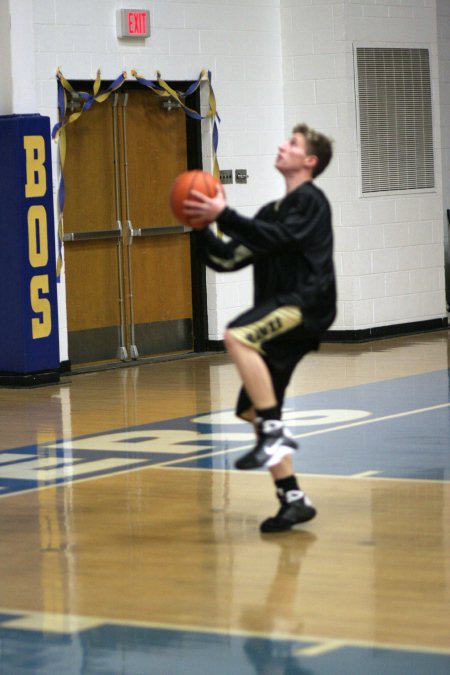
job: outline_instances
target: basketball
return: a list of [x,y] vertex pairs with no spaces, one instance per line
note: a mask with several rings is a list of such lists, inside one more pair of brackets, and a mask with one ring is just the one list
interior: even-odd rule
[[202,229],[208,225],[208,222],[198,223],[191,223],[189,217],[183,212],[183,201],[187,199],[195,199],[190,194],[191,190],[196,190],[203,193],[207,196],[212,197],[216,195],[217,185],[221,185],[219,180],[209,173],[201,170],[190,170],[182,173],[176,178],[170,191],[169,200],[170,207],[174,215],[181,224],[198,229]]

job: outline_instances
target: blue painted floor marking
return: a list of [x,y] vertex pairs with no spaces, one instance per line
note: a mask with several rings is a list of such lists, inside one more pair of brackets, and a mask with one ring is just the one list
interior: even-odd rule
[[[374,470],[379,477],[427,480],[450,480],[450,441],[449,370],[442,370],[430,373],[289,398],[286,403],[288,422],[295,436],[300,438],[301,450],[295,455],[296,469],[304,473],[347,476]],[[253,445],[252,427],[235,419],[231,411],[223,412],[173,419],[72,439],[63,439],[53,444],[35,445],[0,452],[0,497],[23,491],[141,468],[157,464],[177,462],[178,466],[200,469],[232,469],[236,458]],[[332,412],[349,411],[350,419],[340,422],[333,419]],[[331,410],[331,418],[321,414]],[[304,419],[311,412],[310,419]]]
[[[343,644],[315,656],[307,656],[308,649],[318,644],[311,640],[293,640],[137,626],[105,622],[96,627],[68,634],[7,627],[5,622],[21,616],[20,612],[0,613],[0,672],[4,675],[110,675],[118,673],[129,675],[212,675],[318,675],[450,675],[450,653],[441,653],[352,644]],[[286,403],[288,410],[311,411],[309,423],[292,427],[295,434],[301,437],[301,451],[296,455],[297,469],[303,473],[346,475],[375,471],[377,476],[407,479],[450,480],[450,408],[442,406],[449,402],[449,370],[289,398]],[[163,463],[179,462],[178,466],[198,468],[232,468],[235,459],[250,443],[232,439],[230,433],[243,433],[248,427],[224,414],[222,422],[210,423],[207,415],[162,421],[75,439],[65,439],[55,444],[34,445],[0,452],[0,496],[21,491]],[[318,410],[366,411],[367,417],[354,417],[355,423],[321,419]],[[168,437],[161,432],[178,431],[191,434],[190,439],[173,441],[170,455],[166,453]],[[117,432],[121,440],[111,441],[113,450],[102,443]],[[105,467],[104,460],[124,460],[122,465]],[[392,417],[424,408],[432,409],[406,416]],[[79,470],[75,477],[69,474],[72,468]],[[76,447],[79,440],[83,440],[83,447]]]
[[2,627],[2,623],[12,618],[12,614],[0,615],[0,668],[3,675],[110,675],[118,673],[129,675],[184,675],[189,672],[198,675],[231,675],[351,675],[447,675],[450,671],[450,654],[419,651],[406,651],[393,648],[342,644],[329,651],[311,657],[301,653],[318,643],[311,640],[291,640],[227,634],[106,623],[76,633],[64,634]]

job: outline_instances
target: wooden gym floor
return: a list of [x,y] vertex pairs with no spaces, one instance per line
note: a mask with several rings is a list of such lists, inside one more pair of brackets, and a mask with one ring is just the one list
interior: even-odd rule
[[449,675],[450,667],[450,416],[448,331],[439,332],[357,345],[326,345],[301,363],[289,390],[285,417],[302,446],[295,460],[301,484],[318,508],[318,517],[296,532],[261,536],[258,523],[277,509],[272,486],[266,471],[236,472],[233,461],[252,443],[251,430],[231,414],[239,382],[227,355],[204,356],[72,376],[57,385],[27,390],[0,389],[0,671],[1,675],[122,674],[131,675]]

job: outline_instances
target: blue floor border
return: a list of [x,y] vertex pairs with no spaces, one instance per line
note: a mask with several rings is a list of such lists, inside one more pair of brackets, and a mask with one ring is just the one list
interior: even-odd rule
[[138,626],[105,622],[95,627],[67,634],[3,627],[4,623],[21,616],[14,613],[2,613],[0,617],[0,672],[4,675],[91,675],[184,675],[189,672],[198,675],[278,675],[430,675],[447,675],[450,671],[450,653],[388,647],[355,645],[332,640],[290,639],[155,627]]

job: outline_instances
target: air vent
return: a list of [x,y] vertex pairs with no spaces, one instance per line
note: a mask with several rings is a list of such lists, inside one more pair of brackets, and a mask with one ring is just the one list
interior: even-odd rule
[[428,49],[404,48],[381,48],[357,47],[356,52],[360,137],[361,147],[362,193],[427,189],[435,186],[429,53]]

